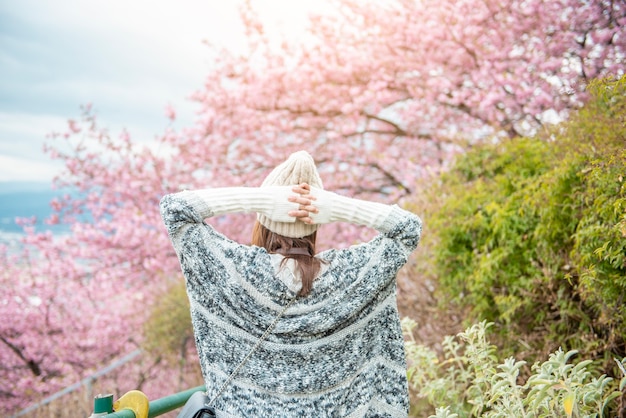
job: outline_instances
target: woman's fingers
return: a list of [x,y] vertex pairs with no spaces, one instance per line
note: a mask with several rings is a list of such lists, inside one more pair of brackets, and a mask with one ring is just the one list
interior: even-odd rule
[[302,196],[305,196],[315,199],[315,197],[310,195],[310,186],[306,183],[301,183],[300,185],[294,186],[292,187],[292,191]]
[[303,217],[298,219],[306,224],[313,224],[314,222],[312,218],[310,217]]
[[302,183],[296,186],[293,186],[292,191],[297,194],[288,198],[289,201],[298,204],[298,209],[288,212],[288,215],[294,217],[307,224],[314,224],[313,220],[310,215],[313,213],[318,213],[319,209],[312,203],[317,199],[310,194],[310,186],[306,183]]
[[288,201],[295,203],[296,203],[301,206],[299,207],[302,209],[313,211],[317,214],[317,208],[315,207],[313,202],[315,199],[314,197],[309,195],[304,196],[300,195],[302,196],[292,196],[288,197]]
[[290,214],[293,213],[298,212],[299,214],[300,215],[294,215],[298,217],[301,216],[307,216],[302,214],[303,212],[307,212],[307,214],[312,213],[317,214],[315,213],[319,213],[319,210],[315,205],[311,204],[299,204],[298,209],[291,212],[289,212],[290,216],[295,216]]
[[310,215],[309,211],[303,210],[296,210],[288,212],[288,215],[294,217],[303,222],[307,224],[313,224],[313,220],[310,216]]
[[296,210],[295,210],[288,212],[288,215],[297,218],[302,218],[309,217],[309,211],[300,209]]

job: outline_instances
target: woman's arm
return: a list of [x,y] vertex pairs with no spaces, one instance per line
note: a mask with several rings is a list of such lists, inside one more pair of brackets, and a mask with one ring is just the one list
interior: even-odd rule
[[280,222],[295,222],[296,218],[288,215],[288,212],[298,208],[298,204],[287,200],[293,194],[291,186],[274,186],[261,188],[247,187],[235,187],[213,188],[190,191],[184,191],[164,196],[161,200],[160,205],[161,215],[171,237],[177,235],[186,226],[201,223],[207,218],[228,213],[249,212],[255,212],[263,214],[273,220]]
[[386,222],[393,210],[394,206],[347,197],[328,191],[311,187],[304,183],[291,189],[296,195],[289,197],[289,201],[299,204],[298,210],[291,210],[288,214],[308,224],[322,224],[334,222],[346,222],[370,227],[386,233],[389,226]]
[[422,222],[418,216],[395,205],[389,205],[346,197],[329,191],[310,187],[306,183],[292,188],[295,195],[288,200],[299,204],[298,210],[292,210],[289,214],[308,224],[321,224],[333,222],[346,222],[369,227],[379,231],[389,238],[402,244],[407,254],[414,250],[420,240]]

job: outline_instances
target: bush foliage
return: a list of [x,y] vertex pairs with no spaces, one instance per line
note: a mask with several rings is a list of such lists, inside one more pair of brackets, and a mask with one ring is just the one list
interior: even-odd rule
[[172,360],[184,362],[189,351],[195,351],[194,339],[188,300],[184,281],[179,281],[172,284],[151,310],[149,318],[144,327],[144,340],[142,346],[145,350],[158,357],[165,356]]
[[626,359],[616,361],[622,377],[619,382],[603,374],[599,376],[593,373],[590,359],[573,363],[576,351],[565,352],[559,348],[546,361],[532,365],[532,373],[523,384],[519,383],[522,369],[526,367],[526,361],[518,361],[511,357],[501,360],[498,356],[497,348],[487,340],[487,331],[491,324],[484,322],[477,323],[455,337],[446,337],[443,342],[443,360],[431,349],[415,343],[411,337],[415,322],[405,319],[402,325],[407,338],[406,347],[409,362],[408,377],[412,388],[419,393],[419,397],[427,401],[428,407],[412,413],[425,417],[425,409],[435,410],[431,418],[492,417],[550,417],[593,417],[616,416],[624,406],[620,397],[626,385]]
[[494,323],[506,350],[537,358],[562,346],[567,350],[575,349],[592,358],[605,357],[605,367],[615,370],[612,356],[625,356],[626,324],[626,185],[626,77],[619,80],[603,80],[590,84],[591,100],[566,122],[537,138],[520,138],[477,147],[459,158],[454,168],[442,178],[441,189],[445,195],[441,208],[430,220],[438,241],[433,253],[443,299],[468,309],[470,321],[486,320]]

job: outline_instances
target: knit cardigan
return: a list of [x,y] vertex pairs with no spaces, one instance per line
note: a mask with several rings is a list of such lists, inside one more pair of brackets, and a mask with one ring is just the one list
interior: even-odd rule
[[[421,220],[415,215],[398,207],[352,199],[325,191],[316,203],[320,208],[319,222],[345,221],[375,227],[380,233],[369,242],[343,249],[333,249],[315,255],[324,262],[308,296],[297,298],[278,321],[274,329],[254,352],[214,403],[220,417],[407,417],[409,405],[405,353],[396,300],[396,275],[418,243],[421,232]],[[221,213],[254,211],[264,213],[278,221],[296,221],[285,215],[290,205],[284,205],[289,189],[223,188],[166,195],[161,201],[161,214],[178,257],[186,282],[198,355],[209,398],[213,397],[239,363],[250,351],[283,308],[300,290],[301,285],[292,260],[281,268],[282,255],[268,253],[264,248],[239,244],[218,232],[203,220]]]

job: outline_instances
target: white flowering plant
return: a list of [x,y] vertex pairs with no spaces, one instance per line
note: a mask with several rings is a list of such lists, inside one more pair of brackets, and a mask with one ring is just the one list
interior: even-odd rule
[[[434,414],[429,418],[502,417],[538,418],[547,417],[604,417],[615,416],[624,406],[626,379],[626,359],[615,360],[622,377],[620,381],[603,374],[595,376],[592,360],[573,361],[577,354],[575,350],[565,352],[560,349],[550,355],[546,361],[534,364],[530,369],[530,376],[522,383],[521,372],[526,365],[526,361],[507,358],[501,361],[497,355],[497,348],[489,343],[486,333],[492,324],[485,321],[473,325],[455,337],[445,337],[442,346],[443,355],[438,355],[434,350],[414,342],[412,331],[417,323],[405,317],[402,324],[406,339],[405,345],[409,364],[408,377],[413,392],[418,399],[425,400]],[[413,411],[414,416],[424,416],[425,411]]]

